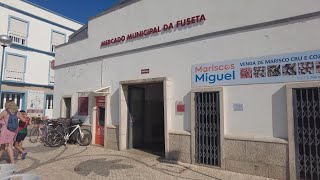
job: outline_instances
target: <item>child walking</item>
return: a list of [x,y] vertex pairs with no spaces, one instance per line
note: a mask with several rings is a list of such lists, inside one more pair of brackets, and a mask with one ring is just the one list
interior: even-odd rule
[[20,111],[20,112],[22,116],[26,119],[26,122],[24,122],[20,120],[19,123],[18,133],[16,137],[15,145],[14,145],[15,147],[18,151],[18,156],[15,157],[15,160],[24,160],[26,158],[27,152],[24,152],[23,149],[22,144],[24,140],[27,135],[27,127],[30,123],[30,118],[28,118],[27,113],[23,110]]

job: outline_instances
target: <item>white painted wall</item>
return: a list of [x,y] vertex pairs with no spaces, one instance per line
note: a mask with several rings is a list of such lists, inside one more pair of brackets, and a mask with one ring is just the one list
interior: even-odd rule
[[[50,62],[56,58],[54,56],[43,53],[37,51],[51,52],[51,34],[52,30],[60,32],[66,34],[66,41],[68,40],[68,36],[74,32],[67,29],[38,19],[34,17],[35,16],[41,17],[45,19],[75,30],[79,29],[82,25],[76,22],[70,20],[58,15],[20,0],[0,0],[0,34],[8,35],[9,16],[13,16],[24,20],[29,22],[29,32],[27,42],[27,47],[38,50],[36,51],[24,48],[25,49],[18,49],[14,47],[10,47],[6,48],[6,53],[13,53],[25,56],[27,57],[26,64],[26,70],[24,82],[29,84],[36,85],[41,85],[45,86],[49,85],[49,74]],[[30,16],[4,7],[2,3],[15,8],[19,9],[28,13],[32,14],[33,16]],[[50,109],[45,110],[45,116],[52,117],[52,110]],[[14,92],[15,90],[14,88],[10,89]],[[26,93],[29,89],[25,88]],[[2,47],[0,52],[2,56]],[[25,95],[28,97],[28,94]],[[5,60],[4,63],[5,66]]]
[[[74,67],[69,67],[61,69],[55,71],[55,78],[57,81],[55,82],[54,96],[54,117],[60,117],[60,109],[62,96],[72,96],[72,108],[71,115],[84,120],[89,117],[77,117],[78,103],[78,97],[79,97],[77,92],[82,92],[90,89],[93,90],[99,89],[101,86],[101,69],[102,65],[100,60],[100,62],[95,62],[84,64]],[[59,94],[58,98],[55,96],[56,94]]]
[[[160,0],[142,0],[124,8],[114,11],[109,14],[88,22],[88,31],[90,38],[68,46],[68,52],[63,53],[57,55],[58,61],[56,65],[97,56],[153,45],[202,34],[214,32],[259,23],[266,22],[274,20],[318,11],[320,6],[320,1],[314,0],[301,1],[299,0],[284,0],[280,1],[274,0],[266,0],[258,2],[254,0],[226,0],[222,1],[218,0],[203,0],[199,1],[195,0]],[[207,21],[202,25],[184,30],[178,30],[174,32],[165,34],[128,43],[125,43],[120,46],[116,46],[100,49],[100,45],[102,41],[131,33],[167,23],[201,14],[206,14]],[[86,51],[77,51],[80,49],[86,49]]]
[[[8,48],[7,50],[6,48],[6,53],[13,53],[21,55],[27,56],[26,63],[25,83],[28,83],[42,85],[48,85],[48,81],[50,62],[50,61],[55,59],[53,57],[43,54],[30,51],[21,50],[12,48]],[[4,63],[4,65],[6,61],[5,59]]]
[[79,23],[75,22],[49,11],[35,6],[29,3],[24,2],[20,0],[0,0],[0,2],[14,7],[21,10],[26,11],[32,14],[37,15],[51,21],[64,25],[72,29],[79,29]]
[[[119,81],[163,77],[171,78],[173,82],[173,97],[175,101],[184,101],[186,105],[186,111],[184,115],[173,115],[173,120],[170,125],[173,130],[190,130],[190,114],[191,66],[193,64],[263,56],[294,52],[298,52],[319,49],[320,45],[320,37],[318,33],[320,26],[320,18],[243,32],[232,33],[216,37],[155,49],[103,59],[102,85],[99,72],[101,65],[100,60],[86,64],[70,66],[56,70],[56,82],[54,106],[59,108],[62,95],[75,95],[78,90],[101,86],[111,86],[111,122],[115,125],[119,125]],[[200,1],[184,0],[170,1],[143,0],[129,6],[89,22],[89,39],[59,48],[56,55],[57,64],[62,64],[108,54],[183,38],[216,31],[304,14],[320,10],[320,2],[312,0],[308,1],[289,0],[277,1],[273,0],[263,1],[227,1],[205,0]],[[224,86],[225,134],[239,136],[276,137],[287,138],[286,101],[284,84],[276,84],[229,86]],[[109,47],[103,49],[99,48],[101,41],[121,34],[125,34],[181,18],[196,15],[202,13],[206,15],[207,20],[203,25],[174,33],[161,35],[152,38],[139,40],[132,43]],[[244,103],[244,112],[232,112],[232,103]],[[140,69],[150,68],[150,74],[140,75]],[[54,116],[59,117],[60,109],[54,109]],[[177,12],[177,7],[184,7]],[[112,26],[105,27],[105,24],[112,24]]]
[[[9,16],[13,16],[24,20],[29,22],[29,34],[27,44],[28,47],[39,50],[47,52],[51,52],[50,48],[51,40],[51,31],[53,30],[61,32],[66,34],[66,42],[69,35],[73,33],[69,30],[62,28],[34,18],[0,6],[0,34],[7,34],[8,32]],[[27,65],[25,78],[25,82],[28,83],[40,85],[48,85],[49,63],[50,61],[55,59],[55,57],[45,54],[33,51],[27,50],[21,50],[14,48],[7,48],[6,51],[9,52],[27,56]],[[81,24],[68,20],[63,17],[54,14],[19,0],[0,0],[0,3],[4,3],[32,14],[46,19],[55,22],[59,24],[76,30],[80,28]]]

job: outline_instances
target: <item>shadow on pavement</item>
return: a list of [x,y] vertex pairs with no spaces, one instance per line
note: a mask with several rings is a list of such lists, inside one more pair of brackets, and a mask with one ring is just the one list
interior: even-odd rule
[[97,159],[89,160],[83,162],[77,165],[74,169],[75,172],[83,176],[86,176],[92,172],[94,172],[98,175],[107,177],[110,174],[110,170],[114,170],[127,169],[133,168],[133,166],[129,165],[121,164],[119,163],[123,160],[117,160],[105,161],[108,159],[102,158],[101,159]]

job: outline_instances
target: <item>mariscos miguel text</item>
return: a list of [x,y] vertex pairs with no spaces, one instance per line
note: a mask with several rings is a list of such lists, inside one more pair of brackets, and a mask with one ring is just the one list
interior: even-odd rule
[[222,71],[235,69],[235,65],[234,64],[218,65],[219,66],[215,65],[212,64],[211,66],[203,66],[195,67],[195,73],[202,72],[207,72]]
[[105,40],[101,42],[101,47],[117,44],[124,42],[127,40],[132,40],[138,38],[145,37],[143,36],[148,36],[153,34],[157,34],[163,31],[167,31],[175,28],[179,28],[206,21],[206,18],[204,14],[200,15],[199,15],[191,17],[176,21],[175,23],[171,23],[165,24],[162,26],[157,26],[149,28],[135,32],[131,33],[127,35],[124,35],[117,37]]
[[196,66],[194,70],[195,71],[195,75],[194,77],[195,82],[208,82],[211,84],[213,84],[217,82],[218,81],[223,81],[234,80],[235,78],[235,73],[234,68],[235,70],[235,65],[233,64],[227,64],[223,65],[219,65],[203,66]]

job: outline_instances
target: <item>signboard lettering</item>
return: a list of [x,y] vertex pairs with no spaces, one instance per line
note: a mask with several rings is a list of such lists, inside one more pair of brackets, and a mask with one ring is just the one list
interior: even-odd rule
[[271,56],[244,59],[210,63],[202,64],[197,64],[192,66],[192,86],[196,87],[199,86],[215,86],[228,85],[247,84],[270,83],[288,82],[305,81],[311,81],[320,80],[320,49],[315,51],[311,51]]
[[124,42],[127,41],[133,40],[139,38],[143,38],[141,37],[148,36],[154,34],[158,34],[161,32],[163,32],[171,30],[175,28],[181,28],[185,26],[189,26],[193,24],[200,23],[206,21],[206,18],[204,14],[200,15],[194,16],[193,17],[187,18],[180,20],[175,21],[177,22],[172,22],[164,24],[161,27],[160,25],[158,26],[152,27],[125,35],[120,35],[122,36],[112,38],[102,41],[100,47],[105,47],[111,45],[119,44]]

